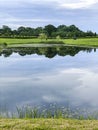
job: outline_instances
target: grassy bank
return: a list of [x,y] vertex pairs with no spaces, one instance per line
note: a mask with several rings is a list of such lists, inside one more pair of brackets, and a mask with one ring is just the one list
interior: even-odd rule
[[69,45],[74,45],[83,46],[87,46],[98,47],[98,38],[86,38],[74,40],[75,39],[57,39],[59,40],[55,39],[51,39],[45,40],[44,39],[42,40],[37,38],[29,39],[18,39],[4,38],[0,38],[0,44],[5,43],[9,44],[7,45],[20,44],[27,44],[42,43],[59,43],[59,42]]
[[76,45],[87,46],[98,47],[98,38],[82,38],[84,39],[79,39],[75,40],[71,39],[66,39],[62,40],[63,42],[67,44]]
[[76,120],[72,119],[74,120],[68,119],[0,119],[0,130],[98,130],[98,121],[96,120]]

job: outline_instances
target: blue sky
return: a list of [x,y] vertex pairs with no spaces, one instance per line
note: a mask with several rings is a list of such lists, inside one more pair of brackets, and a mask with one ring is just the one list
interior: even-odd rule
[[98,33],[98,0],[57,0],[0,0],[0,27],[3,25],[7,25],[12,28],[17,28],[20,26],[26,26],[33,27],[44,26],[48,24],[52,24],[56,26],[60,25],[61,24],[69,25],[74,24],[84,31],[91,30]]

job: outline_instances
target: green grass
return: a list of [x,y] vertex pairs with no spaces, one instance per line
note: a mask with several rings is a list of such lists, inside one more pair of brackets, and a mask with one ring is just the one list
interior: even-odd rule
[[37,38],[29,39],[18,39],[4,38],[0,38],[0,44],[5,43],[9,44],[7,45],[21,44],[27,44],[42,43],[57,43],[62,42],[68,45],[74,45],[83,46],[87,46],[98,47],[98,38],[83,38],[75,40],[73,39],[62,39],[56,40],[58,39],[53,39],[43,40],[45,39],[42,40]]
[[0,44],[5,43],[9,44],[7,45],[16,44],[30,44],[34,43],[32,44],[37,43],[53,43],[51,42],[55,43],[58,43],[62,40],[50,39],[46,40],[44,39],[42,40],[38,38],[26,39],[20,39],[6,38],[0,38]]
[[[83,117],[77,119],[75,118],[70,117],[70,118],[64,116],[64,117],[59,113],[61,113],[59,109],[55,108],[55,116],[51,116],[52,112],[53,114],[53,110],[51,111],[50,107],[48,112],[47,110],[45,113],[45,115],[46,115],[48,116],[42,116],[44,114],[41,110],[40,113],[41,111],[40,115],[41,114],[39,117],[39,113],[38,109],[36,108],[33,109],[26,106],[24,109],[24,107],[22,108],[17,108],[18,110],[18,115],[20,116],[16,117],[18,116],[13,116],[12,118],[6,117],[7,116],[3,117],[1,115],[0,122],[0,130],[98,130],[98,120],[95,120],[95,119],[91,117],[91,118],[84,119]],[[69,112],[70,108],[66,114],[68,114],[70,116],[71,113]],[[46,114],[48,114],[50,115],[48,115]],[[44,110],[45,111],[45,108]]]
[[44,119],[40,118],[42,119],[0,119],[0,130],[98,130],[98,120],[78,120],[72,119],[74,120],[70,119]]
[[36,38],[37,39],[33,38],[35,39],[20,39],[6,38],[0,38],[0,43],[14,44],[19,44],[19,43],[23,44],[30,43],[37,43],[41,42],[41,40]]
[[84,39],[79,39],[75,40],[71,39],[64,39],[63,42],[67,44],[76,45],[87,46],[98,47],[98,38],[82,38]]

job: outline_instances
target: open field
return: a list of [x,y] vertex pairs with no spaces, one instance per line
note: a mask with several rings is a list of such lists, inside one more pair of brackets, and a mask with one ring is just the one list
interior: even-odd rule
[[19,43],[23,44],[30,43],[37,43],[41,42],[41,40],[36,38],[37,39],[33,38],[35,39],[20,39],[6,38],[0,38],[0,43],[14,44],[19,44]]
[[5,43],[9,44],[7,45],[20,44],[27,44],[42,43],[53,43],[51,42],[56,43],[63,42],[64,44],[71,45],[86,46],[98,47],[98,38],[86,38],[74,40],[75,39],[50,39],[46,40],[44,39],[42,40],[37,38],[31,39],[18,39],[4,38],[0,38],[0,44]]
[[74,120],[68,119],[69,120],[65,119],[0,119],[0,130],[98,130],[98,120],[76,120],[72,119]]
[[79,39],[75,40],[71,39],[66,39],[62,40],[63,42],[67,44],[76,45],[87,46],[98,47],[98,38],[82,38],[84,39]]

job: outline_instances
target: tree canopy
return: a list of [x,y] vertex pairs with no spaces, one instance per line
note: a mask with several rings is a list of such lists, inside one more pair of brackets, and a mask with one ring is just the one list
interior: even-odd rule
[[16,37],[20,38],[22,37],[23,38],[38,37],[41,35],[39,34],[43,34],[45,35],[49,38],[56,38],[58,36],[61,38],[75,38],[75,39],[79,37],[95,37],[97,36],[96,32],[93,32],[90,30],[86,32],[83,31],[79,29],[79,28],[74,25],[67,26],[65,25],[60,25],[57,27],[54,26],[54,25],[48,24],[50,25],[47,25],[44,27],[30,28],[32,27],[24,27],[22,26],[18,28],[15,30],[13,30],[9,27],[5,25],[2,26],[2,28],[0,28],[0,37],[9,37],[16,38],[14,37],[18,38]]

